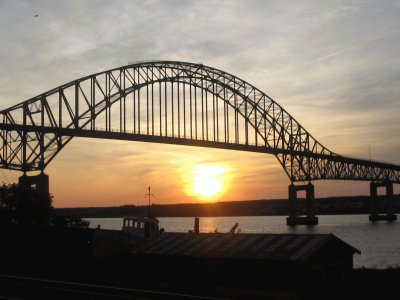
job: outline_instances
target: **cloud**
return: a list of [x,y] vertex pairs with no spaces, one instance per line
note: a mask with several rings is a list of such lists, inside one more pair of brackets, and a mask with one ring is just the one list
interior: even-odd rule
[[[278,102],[318,139],[334,151],[345,154],[362,155],[368,143],[372,146],[374,157],[384,160],[400,162],[398,135],[400,128],[397,113],[400,109],[399,91],[400,65],[400,41],[399,37],[400,7],[397,1],[344,1],[326,2],[307,0],[293,2],[271,1],[114,1],[10,1],[0,3],[0,109],[8,107],[77,78],[125,64],[129,61],[151,59],[166,59],[199,62],[227,71],[253,84]],[[48,171],[56,182],[52,185],[61,203],[79,204],[78,199],[83,192],[76,178],[82,176],[89,186],[83,197],[92,197],[95,203],[126,201],[150,181],[156,182],[164,197],[169,191],[167,186],[173,186],[173,192],[167,199],[183,200],[178,183],[166,180],[183,161],[203,161],[209,163],[231,163],[238,172],[235,194],[247,198],[287,194],[286,176],[274,157],[264,159],[255,154],[159,145],[74,139],[51,164]],[[64,181],[76,187],[77,191],[68,191],[62,186]],[[121,182],[119,186],[106,188],[107,178],[113,182]],[[7,172],[2,172],[5,180],[17,177]],[[62,179],[57,175],[65,171],[71,177]],[[274,188],[267,193],[266,182]],[[94,173],[100,180],[94,185]],[[330,190],[323,185],[322,190]]]

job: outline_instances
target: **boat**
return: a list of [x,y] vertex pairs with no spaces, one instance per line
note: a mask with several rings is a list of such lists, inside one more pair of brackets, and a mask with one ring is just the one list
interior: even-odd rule
[[159,235],[164,230],[159,228],[159,220],[151,215],[150,198],[155,196],[151,192],[150,185],[148,188],[148,193],[144,195],[148,198],[148,217],[140,216],[127,216],[123,218],[122,232],[127,233],[133,236],[148,238],[152,238]]
[[123,222],[122,231],[130,234],[136,236],[147,238],[151,238],[160,235],[159,223],[158,219],[153,217],[133,216],[128,216],[123,218]]

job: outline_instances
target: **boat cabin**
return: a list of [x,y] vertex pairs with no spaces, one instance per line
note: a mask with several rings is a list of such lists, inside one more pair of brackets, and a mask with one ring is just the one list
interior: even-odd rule
[[140,216],[133,217],[124,217],[123,222],[122,231],[137,236],[148,238],[154,237],[158,235],[160,231],[158,225],[159,221],[155,218],[142,217]]

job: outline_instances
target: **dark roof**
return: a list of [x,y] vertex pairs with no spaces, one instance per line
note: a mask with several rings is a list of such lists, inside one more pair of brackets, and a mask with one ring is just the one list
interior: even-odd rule
[[246,234],[242,233],[238,234],[224,233],[202,233],[198,234],[190,233],[162,233],[139,249],[134,253],[149,255],[181,256],[192,257],[221,258],[233,258],[256,259],[279,260],[303,261],[310,257],[325,245],[329,243],[343,247],[352,253],[361,253],[359,250],[349,245],[332,234]]

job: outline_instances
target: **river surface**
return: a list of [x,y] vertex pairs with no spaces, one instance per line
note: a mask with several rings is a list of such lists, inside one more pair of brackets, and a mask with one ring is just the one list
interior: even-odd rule
[[[354,264],[355,268],[365,267],[382,269],[392,267],[400,267],[400,221],[396,222],[391,222],[381,221],[372,223],[368,219],[368,215],[325,215],[319,216],[319,225],[310,227],[302,225],[292,227],[286,225],[286,217],[282,216],[260,216],[238,217],[200,217],[200,232],[228,232],[235,223],[239,224],[238,229],[243,233],[332,233],[354,247],[361,251],[361,255],[356,254],[354,257]],[[166,232],[186,232],[193,229],[194,225],[194,217],[177,217],[175,218],[158,218],[160,228],[164,228]],[[90,227],[94,228],[99,225],[104,229],[113,229],[120,230],[122,226],[122,218],[87,218],[90,222]]]

